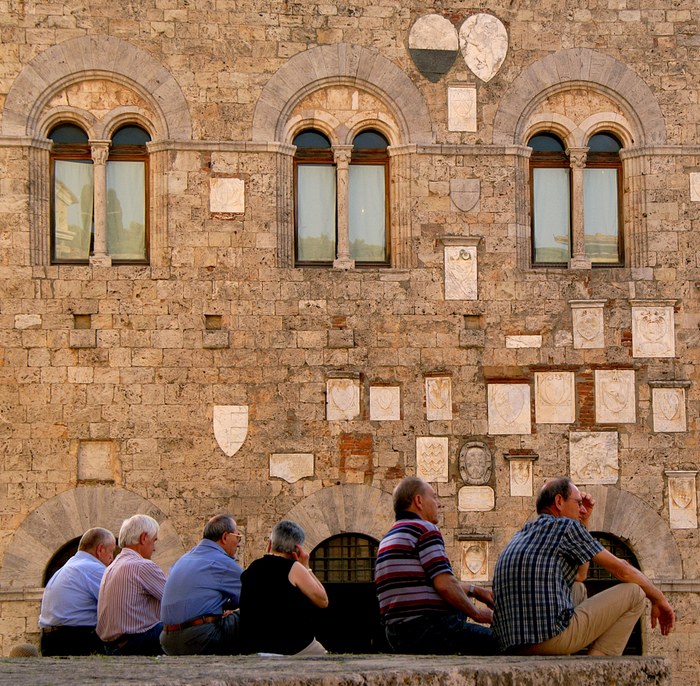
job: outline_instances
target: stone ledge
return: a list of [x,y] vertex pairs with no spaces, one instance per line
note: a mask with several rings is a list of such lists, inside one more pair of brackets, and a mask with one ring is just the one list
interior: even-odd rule
[[159,657],[24,658],[0,659],[0,682],[21,686],[79,686],[100,683],[125,685],[136,684],[151,686],[273,686],[277,684],[289,686],[408,686],[420,684],[478,686],[531,686],[535,684],[550,684],[554,686],[579,686],[583,684],[614,684],[618,686],[665,686],[670,684],[670,665],[663,657],[641,657],[591,658],[583,656],[559,657],[500,657],[490,658],[447,656],[374,655],[334,655],[329,657],[309,658],[234,656]]

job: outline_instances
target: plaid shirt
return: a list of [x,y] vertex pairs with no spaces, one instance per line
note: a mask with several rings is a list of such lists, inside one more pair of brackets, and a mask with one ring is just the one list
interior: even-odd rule
[[499,556],[495,568],[493,586],[495,605],[492,627],[503,651],[514,646],[540,643],[560,634],[567,626],[574,612],[571,589],[579,566],[590,560],[604,549],[578,520],[550,515],[539,515],[536,519],[528,523],[512,539]]

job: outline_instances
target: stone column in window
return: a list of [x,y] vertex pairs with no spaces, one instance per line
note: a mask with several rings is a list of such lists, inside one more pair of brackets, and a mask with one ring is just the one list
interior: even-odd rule
[[583,179],[588,147],[582,148],[570,148],[566,151],[570,159],[570,166],[572,170],[572,195],[571,199],[572,215],[572,255],[568,266],[573,269],[591,269],[591,261],[586,255],[585,250],[584,217],[584,198]]
[[111,266],[111,258],[107,253],[107,214],[106,165],[109,152],[110,141],[90,141],[94,172],[94,205],[93,209],[94,229],[94,248],[89,260],[91,266]]
[[354,269],[354,261],[350,256],[349,233],[349,210],[348,206],[349,172],[349,165],[351,157],[352,146],[341,145],[333,147],[337,178],[337,256],[333,264],[336,269]]

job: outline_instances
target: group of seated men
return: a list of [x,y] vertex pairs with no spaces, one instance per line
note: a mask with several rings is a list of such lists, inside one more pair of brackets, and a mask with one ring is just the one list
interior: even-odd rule
[[123,522],[119,535],[120,554],[113,558],[116,541],[108,530],[94,527],[83,534],[78,552],[48,582],[42,600],[40,618],[42,654],[46,656],[99,654],[118,655],[146,655],[233,654],[259,652],[282,654],[323,655],[327,650],[315,639],[312,608],[328,606],[326,591],[309,567],[309,556],[303,547],[305,535],[300,525],[284,519],[274,527],[267,553],[243,571],[235,558],[241,535],[232,516],[224,513],[211,518],[204,527],[202,540],[174,564],[167,577],[151,558],[156,548],[159,526],[155,519],[139,513]]
[[[393,491],[396,522],[379,544],[375,577],[380,612],[389,648],[400,653],[492,655],[498,653],[521,655],[565,655],[585,651],[590,655],[621,655],[648,598],[651,603],[651,625],[667,636],[675,624],[674,611],[661,591],[640,571],[612,554],[590,535],[587,525],[596,502],[566,477],[547,480],[536,499],[537,514],[507,544],[496,562],[492,590],[458,580],[453,572],[438,525],[441,502],[431,485],[415,477],[404,478]],[[90,529],[81,540],[78,553],[47,583],[40,616],[42,654],[69,655],[102,652],[115,655],[166,653],[170,655],[259,653],[321,655],[327,651],[315,638],[312,608],[328,606],[326,591],[309,567],[309,554],[303,549],[304,533],[298,524],[284,519],[273,528],[267,554],[251,563],[245,572],[234,559],[240,539],[233,517],[223,513],[206,522],[201,542],[176,562],[167,578],[150,558],[155,549],[159,524],[144,514],[125,520],[119,535],[120,552],[112,563],[113,535],[105,529]],[[588,599],[584,583],[591,560],[606,569],[622,582]]]

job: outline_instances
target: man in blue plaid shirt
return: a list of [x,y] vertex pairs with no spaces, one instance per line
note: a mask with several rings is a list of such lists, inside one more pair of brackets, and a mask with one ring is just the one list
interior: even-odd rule
[[[674,611],[661,591],[641,572],[608,551],[589,534],[587,524],[595,503],[589,494],[581,492],[566,476],[546,482],[537,499],[537,517],[525,525],[506,546],[497,560],[493,584],[495,604],[492,627],[502,650],[513,654],[568,655],[586,648],[589,655],[621,655],[635,624],[643,612],[645,595],[651,602],[651,624],[653,629],[658,622],[663,636],[671,632],[675,621]],[[583,584],[591,559],[623,582],[588,599]]]

